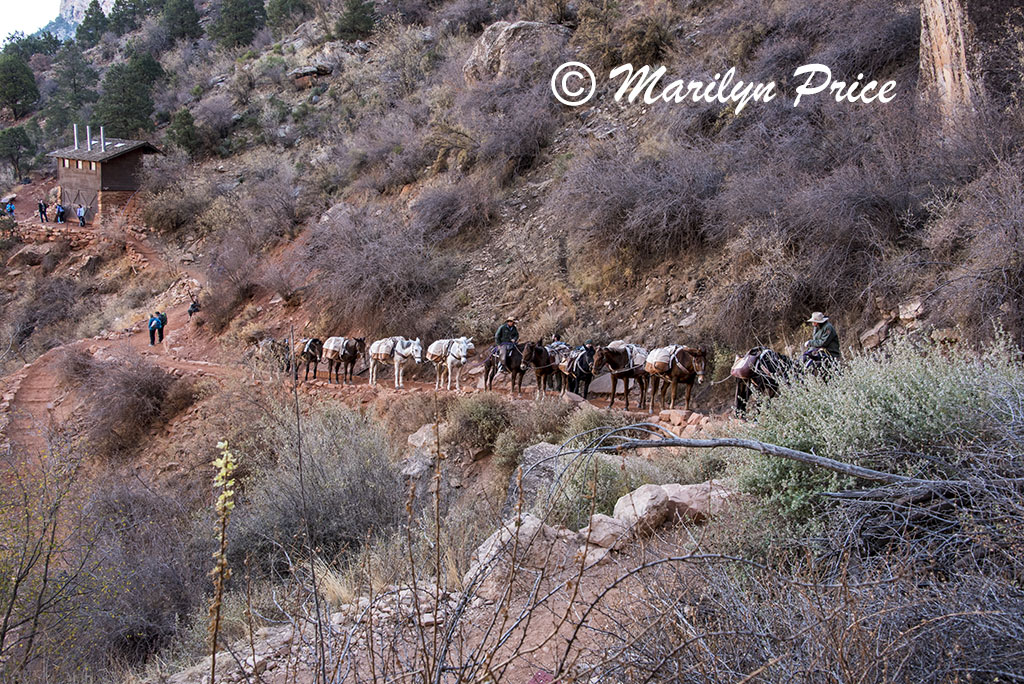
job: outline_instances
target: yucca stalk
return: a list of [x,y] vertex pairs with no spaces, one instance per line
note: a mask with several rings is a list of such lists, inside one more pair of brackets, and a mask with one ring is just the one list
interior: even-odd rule
[[231,574],[226,555],[227,545],[227,527],[234,504],[234,484],[233,473],[237,466],[234,454],[230,451],[226,440],[217,443],[221,456],[213,461],[216,472],[214,479],[214,487],[221,490],[216,502],[217,519],[216,524],[216,532],[219,544],[218,549],[213,555],[216,564],[211,572],[214,580],[215,593],[209,609],[210,620],[208,629],[211,641],[211,661],[210,684],[215,682],[217,644],[220,625],[222,601],[224,586]]

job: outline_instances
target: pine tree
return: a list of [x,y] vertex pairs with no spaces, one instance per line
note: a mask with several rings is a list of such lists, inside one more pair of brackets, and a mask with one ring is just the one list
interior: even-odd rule
[[35,153],[35,146],[22,125],[0,129],[0,157],[10,165],[16,179],[20,180],[22,176],[22,162]]
[[103,79],[103,92],[93,112],[93,120],[95,125],[104,125],[111,136],[130,137],[142,130],[151,130],[153,126],[150,117],[155,109],[151,94],[152,82],[144,79],[143,70],[131,62],[112,65]]
[[202,36],[202,30],[199,23],[199,15],[195,8],[193,0],[168,0],[163,11],[163,23],[168,33],[169,38],[173,41],[181,39],[198,38]]
[[310,8],[307,0],[267,0],[267,19],[269,24],[277,28],[282,28],[293,26],[295,21],[306,15]]
[[61,135],[76,118],[83,105],[93,102],[98,98],[94,88],[98,80],[96,72],[84,57],[78,44],[72,41],[67,41],[55,58],[56,90],[48,99],[45,109],[47,132],[52,135]]
[[92,0],[87,8],[82,21],[79,25],[76,31],[76,39],[83,47],[87,49],[96,45],[108,27],[108,20],[106,16],[103,12],[98,0]]
[[375,22],[375,8],[372,0],[345,0],[343,8],[335,27],[335,32],[339,38],[346,40],[355,40],[365,38],[372,33]]
[[187,108],[183,108],[173,116],[167,128],[167,139],[176,146],[184,150],[191,156],[195,156],[202,147],[202,139],[194,121],[194,117]]
[[141,19],[144,15],[145,11],[140,0],[115,0],[108,18],[108,25],[110,30],[119,36],[137,28]]
[[30,110],[31,106],[39,99],[39,93],[32,70],[24,60],[16,54],[0,54],[0,108],[6,107],[10,108],[15,118],[19,118]]
[[77,43],[70,41],[63,46],[55,58],[57,93],[66,93],[69,99],[81,103],[95,102],[96,94],[93,89],[98,81],[97,73],[86,59]]
[[211,29],[211,35],[217,39],[226,47],[236,47],[250,44],[256,32],[264,27],[266,23],[266,12],[263,0],[225,0],[222,6],[220,15]]

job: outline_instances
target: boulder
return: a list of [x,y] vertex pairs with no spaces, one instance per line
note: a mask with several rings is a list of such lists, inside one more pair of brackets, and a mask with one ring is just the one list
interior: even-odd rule
[[407,441],[410,446],[417,450],[422,449],[435,454],[437,453],[438,438],[437,423],[430,423],[424,425],[414,433],[409,436]]
[[688,410],[683,410],[669,409],[667,410],[662,410],[659,415],[661,422],[666,422],[676,426],[685,425],[694,413]]
[[670,503],[670,515],[674,518],[692,522],[701,522],[722,512],[731,497],[735,497],[737,493],[712,479],[703,483],[686,485],[680,484],[668,484],[660,486]]
[[890,323],[888,320],[882,320],[860,335],[860,343],[863,349],[868,350],[873,349],[882,344],[886,338]]
[[598,513],[591,516],[589,525],[580,530],[578,534],[581,541],[597,546],[610,549],[619,548],[627,541],[630,535],[630,528],[622,521],[613,517]]
[[660,526],[671,514],[674,508],[662,486],[651,484],[646,484],[618,499],[614,508],[614,517],[639,532],[648,532]]
[[594,545],[582,545],[576,552],[574,560],[575,565],[583,564],[584,570],[610,560],[608,557],[610,549]]
[[565,555],[564,538],[558,531],[531,514],[524,514],[521,518],[508,520],[475,550],[470,567],[463,579],[465,587],[475,586],[477,595],[485,600],[494,601],[501,597],[507,588],[508,566],[514,549],[516,555],[515,562],[517,568],[541,570]]
[[924,306],[923,302],[920,298],[916,298],[899,304],[899,318],[904,325],[910,325],[922,316],[924,312]]
[[560,449],[557,445],[542,442],[528,447],[523,451],[520,461],[522,469],[522,493],[520,498],[519,482],[516,474],[511,478],[502,511],[502,516],[510,516],[521,497],[523,502],[522,510],[530,510],[539,497],[545,494],[555,478],[558,462],[557,455]]
[[570,35],[569,29],[561,25],[526,21],[509,22],[499,21],[487,27],[476,43],[463,68],[464,77],[468,83],[504,76],[515,70],[538,63],[538,58],[547,52],[565,45]]
[[44,258],[52,252],[54,246],[53,243],[44,243],[40,244],[32,244],[26,245],[13,254],[7,261],[7,266],[35,266],[41,264]]
[[960,338],[960,335],[957,329],[948,327],[931,330],[930,337],[933,342],[939,343],[952,344],[958,342]]

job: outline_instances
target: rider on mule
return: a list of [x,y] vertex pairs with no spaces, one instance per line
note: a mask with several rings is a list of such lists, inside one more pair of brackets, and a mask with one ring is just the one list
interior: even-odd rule
[[812,324],[814,331],[811,340],[805,343],[807,350],[803,356],[808,359],[826,362],[830,367],[839,363],[841,352],[839,339],[835,328],[827,316],[820,312],[814,312],[808,322]]
[[515,323],[515,319],[510,316],[506,320],[498,329],[495,335],[495,344],[500,364],[502,368],[508,368],[508,355],[513,345],[517,343],[519,339],[519,333]]

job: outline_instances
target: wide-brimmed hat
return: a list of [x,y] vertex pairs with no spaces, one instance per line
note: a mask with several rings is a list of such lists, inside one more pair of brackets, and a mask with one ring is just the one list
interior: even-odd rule
[[512,316],[507,316],[505,320],[505,322],[511,322],[515,323],[515,318]]
[[820,324],[828,321],[828,317],[821,312],[814,312],[811,317],[807,322]]

